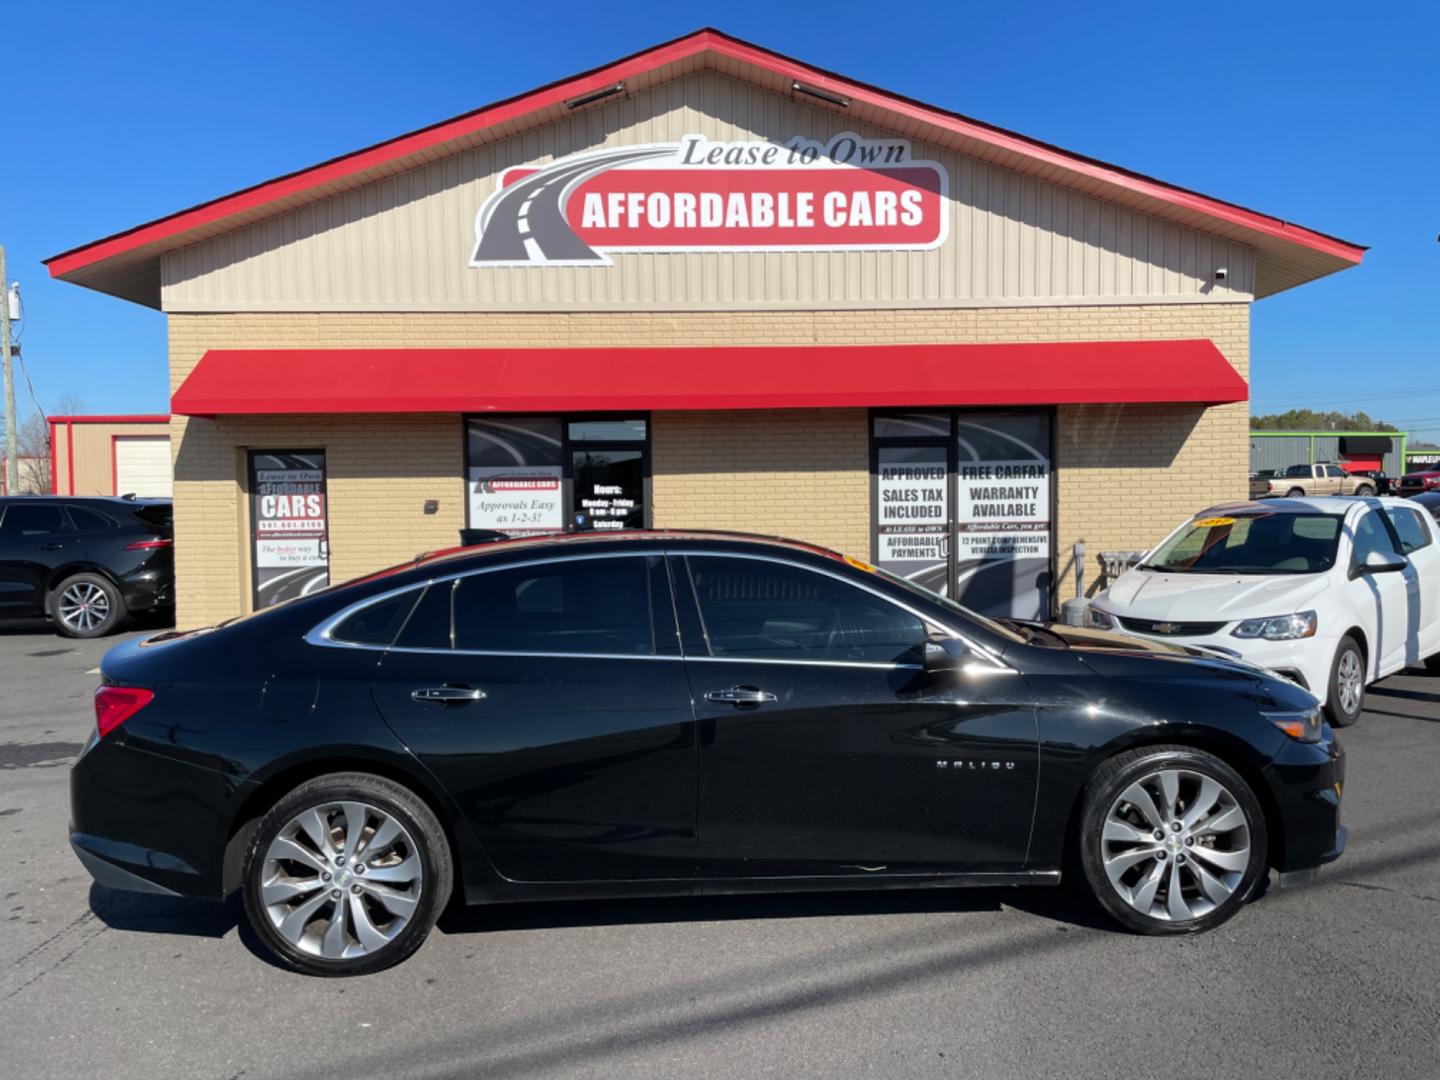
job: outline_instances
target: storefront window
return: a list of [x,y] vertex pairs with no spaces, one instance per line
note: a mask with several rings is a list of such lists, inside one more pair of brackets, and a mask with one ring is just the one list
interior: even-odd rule
[[943,413],[889,413],[872,417],[873,557],[879,565],[989,616],[1049,618],[1053,575],[1052,450],[1052,414],[1047,410],[957,410]]
[[492,529],[515,536],[554,532],[647,527],[649,519],[649,461],[648,418],[629,416],[471,418],[467,423],[468,526],[473,529]]
[[320,590],[329,584],[329,555],[325,452],[321,450],[272,450],[249,452],[250,468],[253,608],[257,610]]

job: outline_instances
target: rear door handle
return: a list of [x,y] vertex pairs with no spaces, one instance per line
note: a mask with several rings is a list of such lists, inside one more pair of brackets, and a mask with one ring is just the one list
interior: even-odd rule
[[736,706],[751,705],[776,701],[776,695],[752,686],[736,686],[729,689],[711,691],[705,694],[705,698],[711,702],[731,704]]
[[482,689],[458,686],[440,686],[413,690],[411,696],[414,701],[424,703],[455,703],[484,700],[487,696]]

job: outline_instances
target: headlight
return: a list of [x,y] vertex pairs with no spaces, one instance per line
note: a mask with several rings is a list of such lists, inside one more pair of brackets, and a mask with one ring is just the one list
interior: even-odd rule
[[1315,611],[1306,611],[1296,614],[1243,620],[1232,632],[1232,636],[1248,639],[1262,638],[1273,641],[1306,638],[1316,635],[1317,617]]
[[1314,743],[1320,740],[1323,728],[1323,721],[1319,705],[1305,711],[1262,712],[1263,716],[1289,737],[1303,743]]
[[1106,630],[1115,628],[1115,620],[1110,614],[1092,605],[1088,605],[1085,610],[1084,617],[1084,625],[1089,628]]

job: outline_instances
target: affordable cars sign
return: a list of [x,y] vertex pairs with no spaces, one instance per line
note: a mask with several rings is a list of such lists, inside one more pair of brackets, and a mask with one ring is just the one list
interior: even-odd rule
[[939,163],[914,159],[908,140],[871,140],[846,132],[822,143],[797,137],[784,144],[764,142],[713,142],[700,135],[687,135],[677,143],[615,148],[572,155],[543,166],[514,168],[501,175],[500,186],[477,213],[472,266],[610,265],[613,251],[925,250],[939,246],[946,238],[947,173]]

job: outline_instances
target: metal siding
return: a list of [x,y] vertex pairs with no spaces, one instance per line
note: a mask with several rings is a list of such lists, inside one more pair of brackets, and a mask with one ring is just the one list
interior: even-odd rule
[[[1252,298],[1254,257],[1251,248],[938,147],[914,143],[915,157],[939,161],[950,173],[950,232],[942,248],[926,252],[614,253],[614,267],[469,268],[474,217],[505,169],[607,146],[670,141],[695,132],[714,140],[786,140],[798,134],[822,141],[849,129],[869,137],[894,136],[854,115],[818,108],[707,70],[415,168],[163,256],[163,307],[170,311],[355,310],[534,310],[903,307],[1127,301],[1244,301]],[[1215,266],[1229,269],[1226,282],[1210,281]]]
[[81,496],[113,495],[114,489],[113,436],[169,436],[169,423],[76,423],[72,426],[74,455],[74,491],[69,490],[69,465],[64,423],[56,426],[56,437],[60,447],[55,460],[58,472],[58,489],[60,493]]
[[1291,465],[1308,463],[1309,439],[1302,435],[1284,435],[1264,436],[1252,434],[1250,440],[1250,467],[1252,472],[1267,468],[1282,471]]
[[1315,435],[1314,440],[1314,462],[1341,463],[1341,458],[1339,451],[1339,435]]

